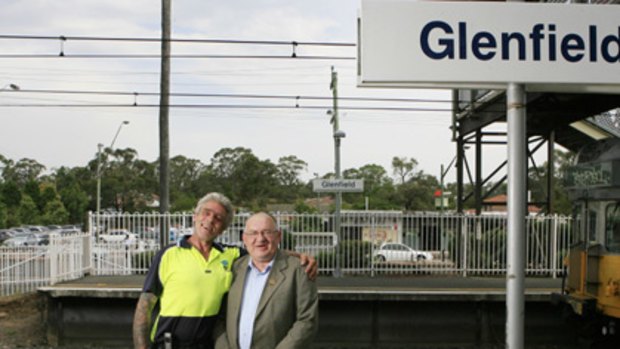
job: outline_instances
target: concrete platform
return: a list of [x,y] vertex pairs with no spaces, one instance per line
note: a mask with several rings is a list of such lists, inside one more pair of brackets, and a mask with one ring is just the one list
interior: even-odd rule
[[[505,278],[415,276],[351,277],[321,277],[317,280],[320,300],[319,306],[320,312],[319,331],[312,348],[426,348],[497,348],[505,339]],[[52,344],[91,347],[95,344],[108,348],[131,347],[131,324],[136,303],[145,275],[123,276],[91,276],[39,289],[48,298],[48,339]],[[525,283],[525,314],[526,348],[548,348],[554,347],[571,348],[576,341],[574,328],[563,319],[561,306],[551,303],[552,294],[560,291],[561,279],[539,278],[528,278]]]
[[[320,299],[345,300],[488,300],[496,301],[505,300],[506,290],[506,278],[438,276],[416,276],[397,276],[361,277],[349,276],[336,278],[329,276],[320,276],[317,281]],[[138,299],[145,275],[128,275],[126,276],[88,276],[78,279],[38,289],[52,297],[133,298]],[[526,278],[525,283],[525,296],[527,301],[549,301],[551,293],[559,293],[561,289],[561,278]]]

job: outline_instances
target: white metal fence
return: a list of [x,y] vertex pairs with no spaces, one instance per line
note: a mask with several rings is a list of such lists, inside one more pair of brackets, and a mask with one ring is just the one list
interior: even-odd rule
[[0,245],[0,296],[5,296],[36,291],[38,287],[52,284],[63,281],[76,279],[83,276],[90,268],[90,233],[78,233],[64,236],[51,235],[49,244],[45,246],[8,247]]
[[[281,247],[313,255],[319,262],[320,274],[332,274],[338,269],[345,274],[366,275],[373,276],[379,274],[452,274],[464,276],[475,275],[501,275],[506,273],[506,215],[471,216],[467,215],[445,215],[436,213],[406,214],[398,212],[366,211],[346,211],[341,214],[341,234],[334,233],[334,215],[328,214],[274,213],[275,217],[284,233]],[[159,227],[163,220],[170,229],[171,243],[183,234],[191,234],[192,224],[192,213],[179,213],[169,215],[151,214],[91,215],[91,233],[93,237],[93,274],[101,275],[145,273],[155,252],[159,249]],[[526,275],[557,277],[562,271],[562,262],[571,242],[571,221],[570,217],[554,216],[527,217],[526,231],[522,233],[527,245]],[[236,216],[230,228],[220,237],[219,241],[230,244],[241,244],[240,236],[249,214]],[[137,233],[138,239],[134,241],[110,243],[101,241],[99,235],[118,228]]]
[[[275,213],[274,216],[283,232],[282,248],[310,254],[318,260],[320,274],[327,275],[337,272],[347,275],[438,274],[464,276],[482,276],[503,275],[506,271],[506,215],[485,216],[445,215],[436,213],[412,214],[376,211],[346,211],[341,214],[341,234],[334,232],[334,216],[330,214]],[[154,255],[159,249],[160,226],[163,221],[170,230],[171,243],[184,234],[192,234],[192,213],[179,213],[163,215],[147,213],[143,214],[89,214],[89,232],[64,236],[52,235],[48,246],[24,247],[0,247],[0,296],[34,291],[38,287],[81,277],[87,274],[98,275],[126,275],[146,273]],[[526,276],[557,277],[562,271],[562,262],[571,243],[571,218],[555,215],[526,218],[526,231],[522,232],[526,244]],[[218,239],[224,243],[241,245],[241,233],[249,215],[236,215],[231,227]],[[114,241],[102,239],[108,232],[122,230],[131,238]]]

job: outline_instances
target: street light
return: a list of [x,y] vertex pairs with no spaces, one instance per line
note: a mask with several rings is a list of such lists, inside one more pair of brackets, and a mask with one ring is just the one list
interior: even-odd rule
[[[102,175],[101,152],[104,145],[100,143],[98,144],[97,163],[97,170],[96,174],[97,180],[96,208],[96,212],[99,213],[101,208],[101,179]],[[125,120],[120,124],[112,141],[110,146],[110,150],[112,150],[115,142],[119,134],[122,127],[129,124],[129,121]]]

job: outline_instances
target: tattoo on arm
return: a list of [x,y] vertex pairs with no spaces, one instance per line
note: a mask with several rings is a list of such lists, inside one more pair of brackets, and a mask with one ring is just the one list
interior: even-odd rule
[[137,304],[133,322],[133,333],[134,349],[147,349],[149,346],[149,336],[151,328],[151,313],[157,301],[157,297],[151,293],[141,293],[140,297]]

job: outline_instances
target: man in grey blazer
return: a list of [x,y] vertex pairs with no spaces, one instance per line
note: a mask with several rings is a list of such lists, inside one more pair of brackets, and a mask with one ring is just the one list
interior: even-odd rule
[[318,297],[315,282],[309,280],[297,258],[291,258],[277,249],[283,234],[277,229],[275,219],[266,213],[257,213],[248,219],[242,238],[249,254],[237,260],[233,266],[234,277],[228,296],[226,315],[226,332],[219,335],[216,342],[216,348],[248,349],[299,348],[309,347],[318,328]]

